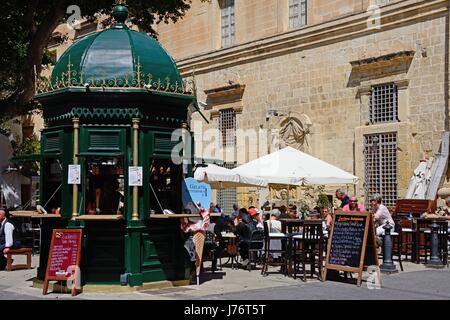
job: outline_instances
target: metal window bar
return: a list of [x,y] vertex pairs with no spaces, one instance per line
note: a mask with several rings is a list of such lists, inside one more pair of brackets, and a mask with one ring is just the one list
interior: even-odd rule
[[372,86],[372,93],[371,98],[369,104],[369,118],[370,123],[394,122],[398,121],[398,87],[394,84],[383,84],[383,85]]
[[218,125],[220,134],[219,141],[220,145],[225,148],[232,147],[236,145],[236,114],[234,109],[226,109],[220,111],[219,117],[219,121]]
[[[227,214],[232,214],[233,210],[233,204],[237,204],[237,195],[236,188],[233,188],[229,189],[223,189],[217,190],[216,196],[216,203],[221,207],[223,212]],[[228,162],[230,163],[225,163],[221,166],[226,168],[228,169],[232,169],[236,167],[236,163],[234,162]]]
[[365,182],[365,193],[366,205],[369,209],[370,201],[370,197],[374,194],[380,194],[383,198],[383,202],[388,207],[394,207],[397,199],[397,133],[381,133],[383,134],[366,135],[364,136]]
[[289,3],[289,24],[290,28],[295,28],[306,25],[307,23],[307,0],[290,0]]
[[230,46],[234,44],[235,34],[235,9],[234,0],[222,0],[221,5],[221,25],[222,43],[222,47]]

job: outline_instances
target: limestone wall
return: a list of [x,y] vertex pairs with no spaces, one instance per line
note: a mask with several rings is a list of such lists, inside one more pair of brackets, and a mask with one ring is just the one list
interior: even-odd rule
[[[283,34],[252,43],[240,45],[220,53],[214,52],[178,60],[178,64],[186,77],[195,69],[199,101],[209,101],[206,91],[236,83],[245,86],[240,100],[231,102],[215,100],[203,111],[210,120],[210,124],[203,123],[202,130],[217,127],[217,110],[228,107],[236,108],[238,125],[240,129],[278,127],[277,119],[271,118],[266,122],[266,112],[270,109],[275,109],[285,114],[294,113],[307,115],[313,124],[303,150],[358,176],[361,180],[357,187],[357,196],[362,200],[364,195],[364,175],[363,140],[365,134],[396,132],[398,137],[398,194],[400,198],[405,195],[412,172],[420,160],[438,152],[447,112],[445,89],[446,47],[446,16],[449,9],[444,1],[429,1],[425,4],[415,1],[395,2],[385,14],[382,29],[368,32],[362,24],[364,13],[309,27],[292,36],[289,44]],[[399,122],[368,125],[368,111],[371,85],[396,82],[398,89]],[[258,149],[247,147],[238,147],[236,153],[244,156],[244,162],[258,157]],[[354,32],[339,33],[333,38],[324,30],[337,30],[345,27]],[[348,10],[357,10],[356,2],[348,1]],[[197,143],[197,156],[201,155],[203,151]],[[202,121],[198,114],[194,114],[193,121]],[[205,137],[198,133],[197,140]],[[336,6],[343,1],[334,1]],[[319,34],[325,35],[318,39]]]

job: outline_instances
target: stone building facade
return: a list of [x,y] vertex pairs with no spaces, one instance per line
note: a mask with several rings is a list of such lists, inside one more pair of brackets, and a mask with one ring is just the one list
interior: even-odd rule
[[[367,201],[368,193],[382,192],[389,206],[395,204],[395,199],[405,197],[411,175],[421,159],[429,158],[439,151],[443,132],[449,129],[449,2],[445,0],[263,0],[213,0],[204,2],[194,0],[191,8],[183,19],[175,24],[159,24],[157,29],[161,43],[176,60],[184,78],[195,77],[198,98],[202,112],[210,122],[203,121],[199,113],[193,113],[191,127],[196,133],[196,155],[211,158],[204,141],[207,129],[219,129],[219,145],[231,147],[231,153],[240,156],[224,162],[239,164],[253,159],[272,150],[261,147],[260,139],[265,139],[264,135],[257,137],[259,148],[235,140],[233,130],[280,129],[280,145],[291,145],[358,176],[360,180],[356,187],[350,187],[349,193],[357,195],[360,200]],[[257,191],[243,188],[239,193],[240,204],[256,204]],[[212,157],[224,159],[221,150]],[[326,190],[333,194],[334,187]],[[225,135],[223,129],[230,129]]]
[[[228,168],[249,161],[274,150],[268,142],[292,146],[339,167],[359,177],[360,181],[356,186],[343,186],[365,203],[370,193],[381,192],[392,207],[396,199],[405,197],[411,175],[421,159],[427,159],[439,151],[443,132],[449,129],[449,2],[445,0],[194,0],[184,18],[176,23],[155,25],[162,46],[175,58],[183,77],[187,80],[195,78],[200,109],[210,123],[206,123],[197,111],[192,114],[191,128],[195,133],[196,157],[223,161]],[[65,24],[55,29],[54,36],[66,37],[62,44],[56,42],[48,48],[57,60],[73,41],[102,28],[100,21],[92,23],[84,21],[74,29]],[[288,192],[281,189],[265,191],[239,187],[236,200],[241,205],[257,205],[267,198],[272,202]],[[290,197],[302,198],[301,189],[289,190]],[[236,197],[232,192],[222,191],[219,197]],[[331,196],[337,186],[325,189]],[[43,74],[51,74],[51,66]]]

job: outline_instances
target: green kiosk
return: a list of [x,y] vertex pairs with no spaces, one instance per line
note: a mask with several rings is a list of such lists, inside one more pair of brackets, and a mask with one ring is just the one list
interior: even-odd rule
[[[116,5],[113,10],[115,26],[85,37],[74,43],[61,57],[55,66],[50,79],[37,85],[36,99],[42,106],[45,124],[41,140],[40,203],[48,211],[60,212],[60,218],[41,220],[41,256],[37,279],[44,280],[53,228],[74,228],[83,230],[81,271],[83,284],[126,284],[130,286],[141,286],[145,283],[159,281],[187,281],[192,271],[189,256],[184,247],[184,235],[180,227],[180,218],[182,214],[181,187],[183,179],[192,175],[192,148],[176,149],[181,144],[192,145],[191,134],[172,134],[177,129],[187,128],[189,105],[197,107],[193,80],[188,84],[182,80],[174,61],[156,40],[145,34],[131,30],[125,24],[128,14],[126,6]],[[182,161],[172,161],[173,149],[180,152],[174,157]],[[175,215],[162,214],[166,210],[172,211]]]

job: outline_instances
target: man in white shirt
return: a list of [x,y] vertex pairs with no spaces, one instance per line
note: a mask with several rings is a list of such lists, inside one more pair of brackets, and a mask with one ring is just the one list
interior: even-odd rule
[[395,231],[394,230],[395,224],[389,211],[387,207],[382,204],[382,199],[381,195],[375,194],[371,199],[371,206],[374,213],[374,219],[376,223],[376,235],[379,236],[383,236],[385,233],[385,229],[383,228],[386,224],[388,222],[392,227],[391,232]]
[[13,224],[8,220],[9,213],[7,209],[0,209],[0,270],[4,270],[6,266],[6,259],[4,254],[7,254],[14,244],[14,240],[13,236],[14,228]]

